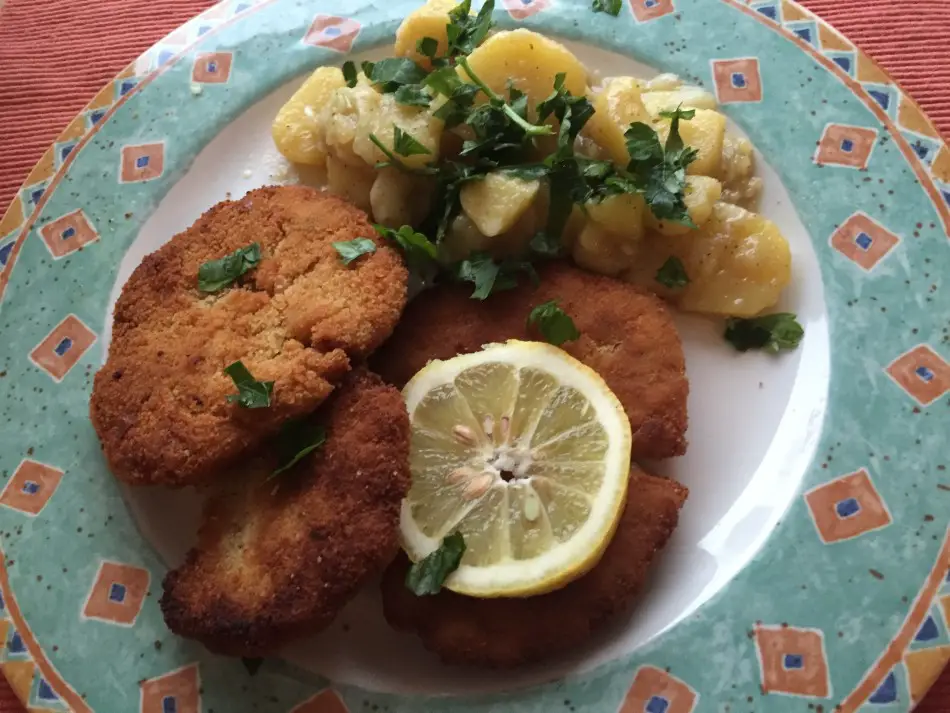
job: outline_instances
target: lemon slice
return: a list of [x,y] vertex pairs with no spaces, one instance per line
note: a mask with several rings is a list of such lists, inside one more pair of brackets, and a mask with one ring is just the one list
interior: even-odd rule
[[411,468],[412,486],[401,510],[401,535],[410,558],[417,561],[436,550],[444,537],[457,531],[465,537],[466,550],[460,567],[446,579],[445,586],[455,592],[478,597],[525,596],[552,591],[593,568],[610,541],[625,502],[630,464],[631,429],[621,403],[596,373],[560,349],[544,343],[513,341],[489,346],[479,352],[429,364],[408,383],[403,392],[412,424]]

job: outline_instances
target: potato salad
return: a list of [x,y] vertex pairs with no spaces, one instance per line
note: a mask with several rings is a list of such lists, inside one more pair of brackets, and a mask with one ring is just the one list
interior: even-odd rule
[[467,1],[431,0],[406,18],[397,31],[392,56],[379,61],[318,68],[281,109],[272,126],[276,147],[292,163],[326,167],[327,187],[369,213],[382,233],[397,241],[412,265],[429,261],[439,270],[471,282],[482,297],[532,273],[532,261],[567,256],[582,268],[647,286],[684,311],[749,318],[775,305],[790,279],[791,257],[788,244],[776,225],[755,212],[762,181],[756,177],[752,147],[746,139],[730,133],[712,95],[669,74],[648,80],[627,76],[597,78],[561,43],[527,29],[491,32],[491,1],[476,15]]

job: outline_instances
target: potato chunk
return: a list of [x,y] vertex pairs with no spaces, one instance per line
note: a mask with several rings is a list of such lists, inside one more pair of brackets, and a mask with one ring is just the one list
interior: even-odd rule
[[[503,31],[491,36],[467,58],[473,72],[496,93],[507,96],[507,88],[510,80],[518,90],[526,93],[531,110],[552,92],[557,73],[565,73],[565,86],[573,95],[584,95],[587,83],[587,71],[578,59],[563,45],[535,32],[523,28],[511,31]],[[467,79],[467,74],[460,69],[460,76]]]
[[619,165],[624,166],[630,161],[624,134],[631,123],[639,121],[646,123],[652,121],[641,100],[642,87],[639,81],[631,77],[620,77],[607,80],[601,91],[592,96],[595,112],[585,126],[583,133],[606,151],[610,159]]
[[644,221],[647,210],[645,202],[642,196],[638,194],[622,194],[609,197],[599,203],[588,203],[586,207],[590,220],[609,232],[622,236],[633,242],[639,241],[644,232]]
[[[635,265],[625,278],[667,295],[683,310],[729,316],[750,317],[776,304],[782,290],[790,281],[791,257],[788,243],[774,224],[761,216],[727,203],[716,203],[710,218],[702,228],[681,236],[652,236],[644,239]],[[680,258],[690,281],[685,288],[674,293],[662,289],[655,279],[657,271],[671,255]]]
[[430,64],[428,58],[420,54],[417,49],[418,42],[424,38],[429,37],[439,41],[437,55],[444,55],[447,48],[446,27],[449,21],[449,13],[457,4],[456,0],[429,0],[425,4],[407,15],[397,30],[394,46],[394,55],[408,57],[426,66]]
[[327,187],[329,191],[347,200],[369,214],[371,208],[371,190],[377,177],[374,170],[368,166],[356,166],[347,163],[330,154],[327,158]]
[[628,236],[610,232],[597,223],[590,221],[583,227],[573,244],[572,257],[579,266],[596,273],[611,276],[616,276],[633,265],[639,248],[639,241],[631,240]]
[[432,178],[412,174],[393,167],[387,167],[377,171],[369,196],[374,221],[391,228],[397,229],[404,225],[417,225],[426,217],[432,201],[433,183]]
[[318,67],[307,79],[304,83],[281,108],[272,124],[272,135],[278,151],[289,160],[296,163],[314,165],[323,165],[327,159],[322,136],[324,129],[320,114],[334,91],[346,85],[341,69],[334,67]]
[[652,115],[657,116],[663,111],[671,111],[680,106],[685,109],[690,108],[716,110],[716,101],[712,94],[698,87],[683,87],[672,91],[645,91],[641,96],[641,100],[647,111]]
[[463,210],[482,234],[488,237],[494,237],[510,229],[530,206],[537,196],[541,184],[538,180],[526,181],[512,177],[502,172],[490,173],[483,179],[466,183],[461,190],[460,199]]
[[[698,156],[687,168],[687,174],[719,177],[726,125],[725,116],[716,111],[704,109],[697,109],[692,119],[679,121],[679,131],[684,143],[698,150]],[[662,118],[656,129],[664,144],[669,133],[670,120]]]
[[[697,227],[702,227],[711,217],[715,203],[719,201],[723,191],[722,184],[714,178],[703,176],[687,176],[684,194],[684,200],[690,218]],[[649,229],[662,235],[670,236],[683,235],[690,232],[691,228],[679,223],[657,219],[651,212],[647,211],[646,216],[646,224]]]

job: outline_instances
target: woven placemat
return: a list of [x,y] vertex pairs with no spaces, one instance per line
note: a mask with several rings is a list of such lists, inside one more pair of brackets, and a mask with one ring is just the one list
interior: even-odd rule
[[[214,3],[209,0],[0,0],[0,211],[1,216],[24,179],[57,135],[106,82],[168,32]],[[890,0],[801,0],[804,5],[825,18],[872,56],[916,99],[945,136],[950,136],[950,17],[946,0],[917,0],[909,3]],[[918,713],[950,713],[950,671],[941,678],[918,709]],[[0,678],[0,713],[22,713],[22,709],[9,687]]]

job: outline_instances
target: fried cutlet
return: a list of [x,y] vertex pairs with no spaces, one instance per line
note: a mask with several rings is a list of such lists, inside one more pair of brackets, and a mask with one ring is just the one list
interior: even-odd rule
[[174,633],[199,640],[214,652],[243,656],[265,655],[289,640],[311,634],[327,626],[366,579],[381,572],[399,550],[399,505],[409,489],[409,419],[400,393],[373,374],[361,370],[351,373],[328,402],[312,418],[327,428],[326,443],[296,467],[267,481],[276,464],[274,454],[263,452],[207,502],[197,545],[188,555],[185,564],[166,575],[161,606],[167,624]]
[[597,372],[622,402],[632,425],[634,457],[659,459],[682,455],[686,449],[688,383],[682,346],[669,311],[660,299],[642,289],[609,277],[595,275],[561,263],[550,263],[540,270],[540,285],[523,284],[512,290],[493,294],[483,302],[470,298],[471,286],[444,285],[410,303],[391,339],[375,354],[371,362],[377,372],[400,388],[431,359],[445,359],[480,350],[483,345],[511,339],[540,339],[538,332],[526,322],[533,307],[553,299],[572,318],[581,335],[578,340],[562,344],[562,348]]
[[[255,189],[240,200],[223,202],[210,209],[194,225],[145,258],[133,273],[116,304],[112,340],[107,362],[96,377],[89,411],[113,474],[131,484],[186,485],[207,479],[273,433],[287,420],[310,413],[325,400],[350,367],[350,358],[362,359],[389,336],[405,306],[407,274],[400,256],[380,240],[363,212],[331,195],[301,185]],[[216,260],[256,242],[260,245],[263,260],[234,286],[209,296],[198,291],[198,270],[203,263]],[[240,360],[257,380],[274,382],[271,407],[247,410],[225,399],[237,389],[222,369]],[[331,243],[367,236],[376,240],[377,250],[346,266]]]
[[415,596],[404,584],[410,561],[402,554],[387,570],[382,583],[382,595],[386,620],[396,629],[417,632],[425,647],[448,663],[500,668],[532,663],[564,653],[580,645],[612,619],[629,610],[646,580],[650,564],[669,539],[677,524],[679,511],[688,495],[688,489],[675,481],[649,475],[635,469],[629,487],[628,501],[615,535],[599,563],[590,572],[559,590],[535,597],[501,599],[475,599],[444,590],[436,596]]

